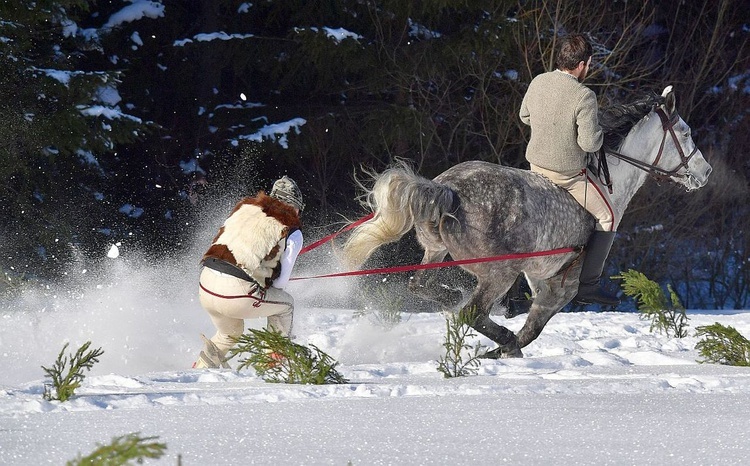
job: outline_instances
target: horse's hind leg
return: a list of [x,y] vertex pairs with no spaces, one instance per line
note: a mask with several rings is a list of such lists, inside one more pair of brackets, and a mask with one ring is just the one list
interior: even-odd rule
[[523,356],[516,335],[510,330],[494,322],[489,315],[491,308],[495,301],[506,293],[513,283],[516,275],[498,275],[487,281],[480,279],[472,296],[461,312],[470,317],[471,327],[497,344],[499,347],[486,353],[485,358],[507,358]]
[[[425,299],[438,302],[443,306],[447,308],[452,308],[459,304],[463,298],[460,290],[449,287],[436,281],[430,271],[422,269],[415,272],[409,282],[409,289],[415,294]],[[425,249],[425,253],[422,260],[422,264],[442,262],[448,253],[445,249],[434,251]]]
[[566,286],[562,284],[562,277],[560,275],[535,283],[537,292],[524,325],[518,333],[518,343],[520,348],[525,347],[539,336],[545,326],[552,317],[574,297],[577,291],[577,281],[573,281]]

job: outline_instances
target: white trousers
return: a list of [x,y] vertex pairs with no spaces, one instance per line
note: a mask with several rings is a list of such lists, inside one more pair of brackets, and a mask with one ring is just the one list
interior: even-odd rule
[[283,290],[271,287],[266,291],[264,296],[258,291],[257,286],[253,283],[204,267],[200,276],[199,299],[202,306],[208,313],[218,332],[210,339],[219,349],[222,355],[226,354],[235,344],[232,339],[241,336],[244,332],[244,319],[267,317],[269,327],[287,336],[291,336],[294,302],[292,296]]

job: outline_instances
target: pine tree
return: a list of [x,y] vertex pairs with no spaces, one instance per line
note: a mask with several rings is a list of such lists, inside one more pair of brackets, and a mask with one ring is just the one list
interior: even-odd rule
[[117,90],[120,74],[111,63],[106,67],[100,67],[102,51],[95,33],[78,28],[77,21],[91,10],[94,0],[20,0],[15,2],[3,2],[0,6],[0,67],[0,118],[4,123],[0,132],[0,175],[5,181],[0,187],[0,235],[5,239],[0,245],[1,268],[36,275],[51,273],[71,260],[76,244],[85,243],[98,227],[104,226],[99,223],[109,209],[100,199],[107,174],[106,157],[120,144],[130,142],[143,134],[144,124],[140,119],[123,111],[117,104]]

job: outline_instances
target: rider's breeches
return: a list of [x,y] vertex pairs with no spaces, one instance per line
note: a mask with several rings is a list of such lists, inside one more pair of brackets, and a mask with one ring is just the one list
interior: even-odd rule
[[244,319],[267,317],[268,327],[280,332],[285,336],[290,336],[291,332],[294,303],[293,297],[283,290],[272,287],[268,288],[263,295],[256,284],[204,267],[200,276],[199,300],[202,306],[208,313],[218,332],[210,339],[220,350],[223,355],[236,344],[231,337],[238,337],[244,333]]
[[577,172],[561,173],[548,170],[531,164],[531,170],[544,176],[557,185],[567,190],[576,200],[582,206],[596,218],[596,230],[603,231],[614,231],[616,224],[611,200],[608,191],[600,182],[597,177],[593,176],[585,169]]

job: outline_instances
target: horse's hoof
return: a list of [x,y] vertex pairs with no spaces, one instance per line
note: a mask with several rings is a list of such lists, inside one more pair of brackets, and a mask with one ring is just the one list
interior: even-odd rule
[[488,351],[484,354],[478,357],[481,359],[500,359],[501,357],[500,349],[499,347],[492,350]]
[[495,348],[495,349],[488,351],[483,355],[479,356],[480,359],[501,359],[518,358],[522,358],[523,354],[519,348],[515,348],[512,350],[505,349],[500,347]]
[[502,352],[500,357],[503,359],[518,358],[523,358],[523,354],[520,348],[514,348],[513,350],[509,350]]

